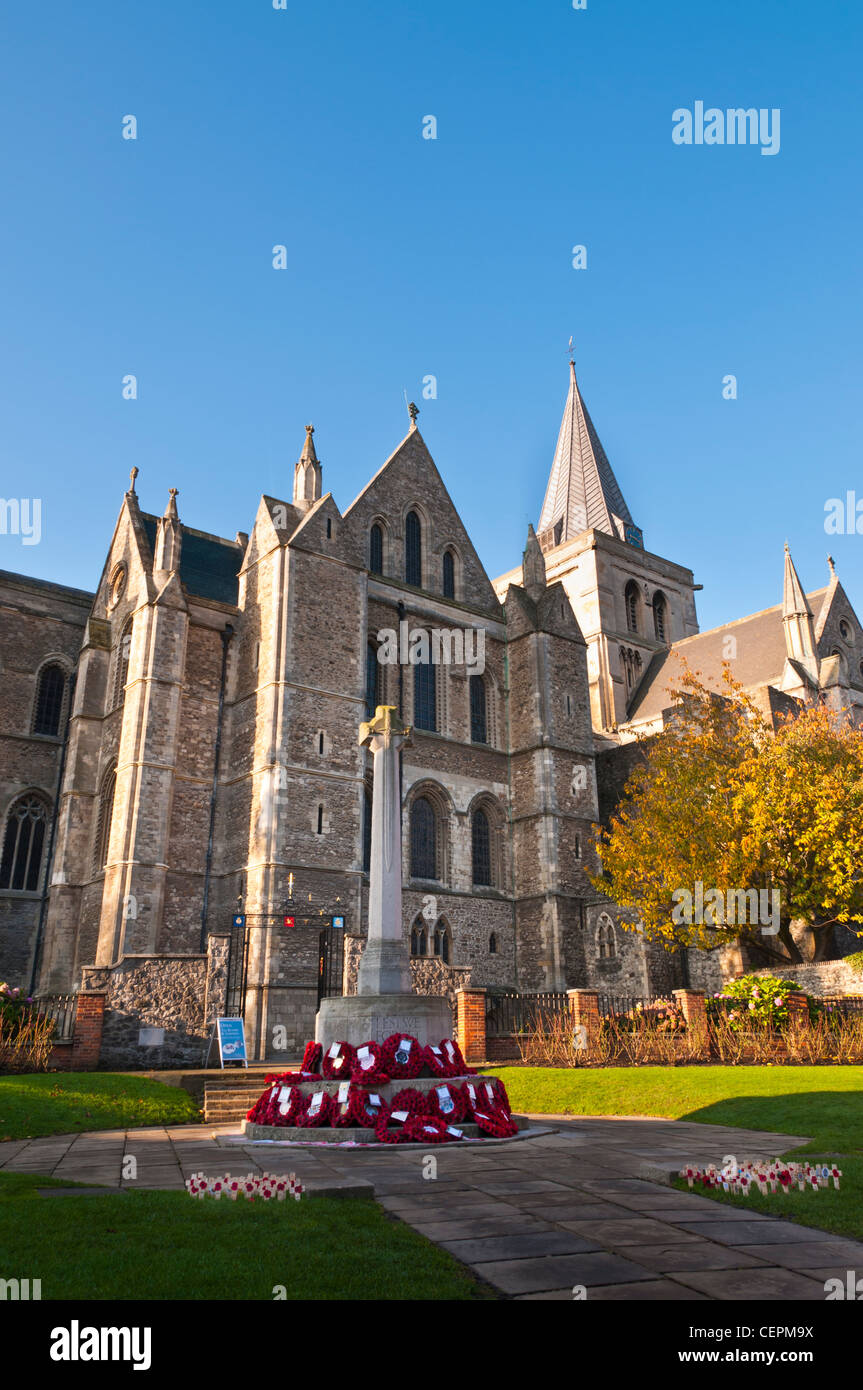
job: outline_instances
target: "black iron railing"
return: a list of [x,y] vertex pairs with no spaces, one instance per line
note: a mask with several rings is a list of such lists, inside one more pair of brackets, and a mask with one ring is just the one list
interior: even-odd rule
[[492,1036],[503,1036],[518,1033],[535,1031],[554,1016],[568,1011],[568,1001],[566,992],[550,991],[524,994],[513,990],[486,995],[486,1034]]

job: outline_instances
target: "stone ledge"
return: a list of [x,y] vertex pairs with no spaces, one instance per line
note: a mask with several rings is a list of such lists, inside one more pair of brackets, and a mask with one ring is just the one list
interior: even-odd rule
[[[354,1127],[343,1129],[322,1126],[312,1130],[293,1127],[252,1126],[245,1122],[249,1130],[257,1131],[260,1136],[240,1133],[213,1135],[215,1142],[221,1147],[232,1149],[240,1147],[283,1147],[292,1149],[319,1148],[328,1143],[338,1147],[374,1148],[378,1150],[428,1152],[432,1145],[419,1143],[387,1144],[376,1142],[374,1131]],[[517,1134],[508,1138],[480,1137],[477,1127],[467,1122],[454,1126],[465,1131],[465,1139],[456,1143],[460,1149],[465,1145],[487,1147],[494,1145],[504,1145],[550,1135],[558,1132],[552,1127],[534,1127],[522,1117],[515,1117],[521,1125]],[[469,1129],[477,1131],[476,1137],[466,1134]],[[453,1151],[452,1145],[434,1145]]]

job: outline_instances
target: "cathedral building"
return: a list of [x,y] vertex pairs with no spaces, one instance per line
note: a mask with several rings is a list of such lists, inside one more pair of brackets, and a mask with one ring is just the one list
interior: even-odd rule
[[693,572],[646,550],[580,393],[572,363],[567,400],[537,531],[530,528],[521,565],[493,582],[486,573],[411,412],[411,429],[344,512],[325,489],[312,426],[308,426],[289,501],[263,495],[250,531],[228,539],[200,532],[182,521],[174,488],[161,515],[141,510],[134,469],[94,595],[0,571],[0,978],[47,994],[99,988],[107,997],[102,1059],[110,1064],[199,1063],[214,1016],[242,1009],[254,1058],[295,1053],[312,1034],[321,989],[352,991],[365,930],[370,844],[371,769],[357,730],[378,704],[392,704],[414,731],[402,765],[404,924],[419,989],[450,993],[462,983],[532,992],[585,986],[635,996],[720,980],[718,953],[669,953],[620,928],[621,913],[590,884],[595,826],[618,798],[639,734],[664,727],[678,652],[718,687],[723,659],[763,707],[774,715],[816,696],[839,708],[863,709],[863,631],[832,569],[827,587],[806,595],[787,551],[781,604],[708,633],[698,633]]

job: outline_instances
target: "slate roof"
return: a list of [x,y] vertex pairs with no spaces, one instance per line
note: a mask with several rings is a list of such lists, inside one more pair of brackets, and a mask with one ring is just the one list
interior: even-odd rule
[[[236,606],[238,599],[238,573],[242,560],[243,551],[239,543],[232,542],[183,526],[180,565],[180,579],[190,595]],[[141,517],[152,553],[154,553],[158,519],[155,515],[142,513]]]
[[[722,662],[730,658],[726,639],[733,637],[736,642],[731,668],[734,678],[746,689],[780,682],[786,660],[786,645],[782,619],[784,606],[780,604],[760,612],[711,630],[677,641],[669,649],[654,656],[647,668],[629,709],[628,720],[645,720],[656,717],[672,704],[667,687],[676,681],[681,667],[674,654],[679,653],[693,671],[698,671],[707,686],[718,691],[722,690]],[[825,587],[806,595],[811,610],[818,613],[829,588]]]
[[565,543],[592,527],[623,540],[628,539],[623,527],[633,525],[632,518],[583,400],[577,383],[574,363],[570,362],[569,391],[537,532],[541,535],[562,519],[563,525],[559,543]]

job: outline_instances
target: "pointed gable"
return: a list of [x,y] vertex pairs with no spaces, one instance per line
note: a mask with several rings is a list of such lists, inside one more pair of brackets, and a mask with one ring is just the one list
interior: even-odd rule
[[420,522],[422,589],[438,596],[444,595],[443,564],[446,551],[453,555],[455,574],[455,601],[499,616],[499,604],[491,584],[423,438],[415,425],[343,515],[347,526],[351,528],[365,563],[369,561],[369,539],[372,526],[378,524],[384,533],[383,577],[405,585],[405,542],[406,518],[414,511]]
[[635,525],[579,390],[573,360],[570,364],[570,385],[548,484],[537,530],[546,547],[564,543],[590,529],[595,529],[643,548],[641,532]]

